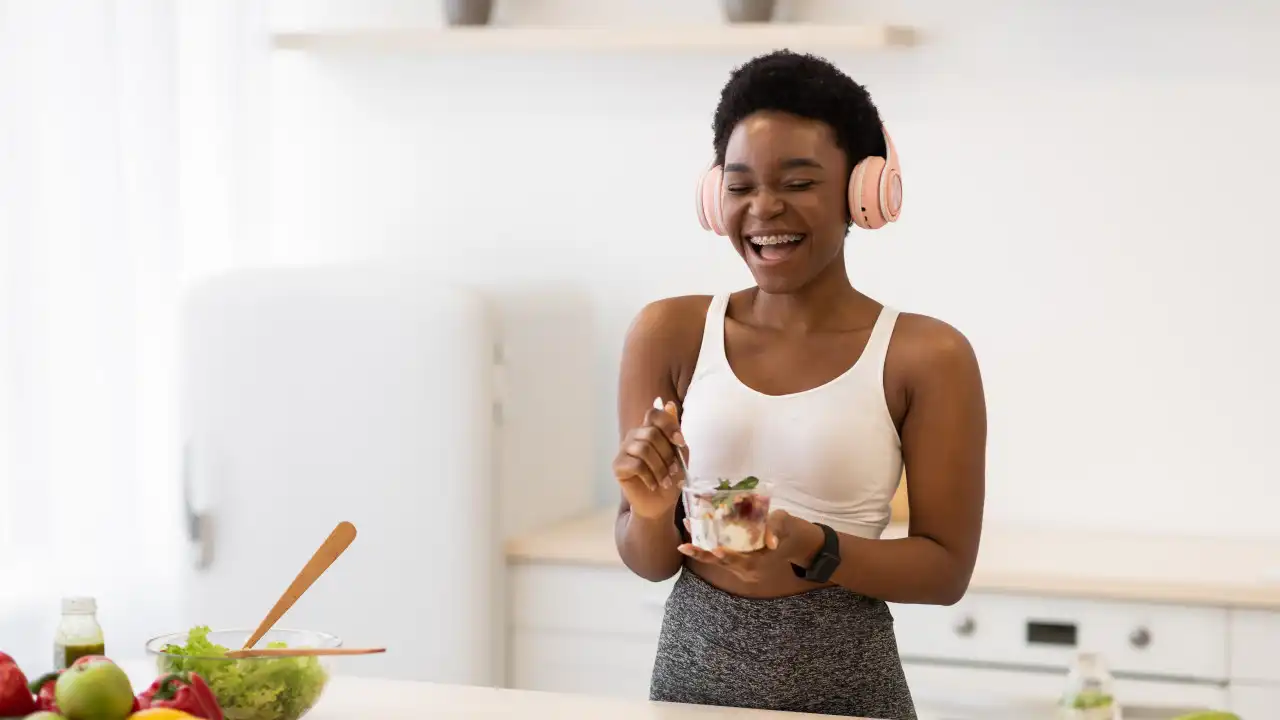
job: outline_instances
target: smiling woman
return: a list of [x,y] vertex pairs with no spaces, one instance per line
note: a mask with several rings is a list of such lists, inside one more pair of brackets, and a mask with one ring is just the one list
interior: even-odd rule
[[[635,573],[655,581],[680,573],[668,602],[651,684],[652,699],[907,720],[917,717],[898,654],[888,602],[952,604],[964,594],[976,559],[984,495],[986,415],[982,383],[974,353],[963,335],[942,321],[889,308],[852,287],[845,265],[844,246],[852,227],[874,231],[899,218],[902,191],[896,151],[866,90],[825,60],[780,50],[753,60],[732,73],[715,112],[715,162],[698,186],[698,216],[704,227],[726,237],[751,271],[756,286],[730,293],[664,299],[644,308],[629,331],[621,367],[619,413],[622,443],[613,467],[622,491],[616,534],[620,556]],[[758,476],[771,487],[764,548],[748,552],[694,546],[679,498],[681,484],[691,478],[740,478]],[[880,541],[905,463],[911,478],[909,537]],[[654,397],[679,399],[659,411],[651,406]],[[687,457],[688,479],[675,453]]]

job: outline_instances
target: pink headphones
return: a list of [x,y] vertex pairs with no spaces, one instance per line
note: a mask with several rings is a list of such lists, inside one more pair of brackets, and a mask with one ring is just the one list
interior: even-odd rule
[[[853,222],[863,229],[874,230],[884,227],[887,223],[897,221],[900,215],[903,195],[901,173],[897,152],[886,129],[882,126],[888,157],[869,156],[861,161],[852,170],[848,187],[848,200]],[[722,213],[722,196],[723,174],[720,165],[713,165],[699,177],[696,199],[696,212],[703,229],[724,236],[728,234]]]

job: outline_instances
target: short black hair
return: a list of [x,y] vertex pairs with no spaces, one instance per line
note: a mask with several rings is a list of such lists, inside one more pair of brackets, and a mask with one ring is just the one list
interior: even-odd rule
[[723,164],[728,139],[738,123],[755,112],[766,110],[780,111],[825,123],[833,129],[838,146],[845,152],[850,170],[863,159],[872,155],[884,157],[886,152],[879,113],[865,88],[825,59],[784,49],[756,57],[735,69],[722,90],[713,121],[715,159],[717,164]]

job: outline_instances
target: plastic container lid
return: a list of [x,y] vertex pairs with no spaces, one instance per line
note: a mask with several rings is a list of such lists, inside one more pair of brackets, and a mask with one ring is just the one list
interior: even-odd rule
[[63,598],[62,603],[62,612],[65,614],[89,614],[96,613],[96,600],[92,597],[82,597],[71,597]]

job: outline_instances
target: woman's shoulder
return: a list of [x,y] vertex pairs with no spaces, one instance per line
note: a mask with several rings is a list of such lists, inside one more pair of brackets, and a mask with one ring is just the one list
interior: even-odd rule
[[923,314],[900,312],[897,319],[885,364],[907,375],[915,375],[920,372],[932,373],[942,369],[957,370],[963,368],[976,369],[977,362],[975,350],[966,335],[953,325],[943,320]]
[[682,399],[691,381],[700,354],[707,312],[713,299],[711,295],[688,295],[665,298],[648,303],[638,312],[627,333],[624,354],[634,357],[643,357],[648,364],[663,368],[663,372],[669,373],[678,398]]
[[688,337],[691,333],[698,338],[701,338],[707,312],[713,299],[712,295],[686,295],[669,297],[649,302],[636,315],[628,332],[628,337],[650,341],[670,341]]

